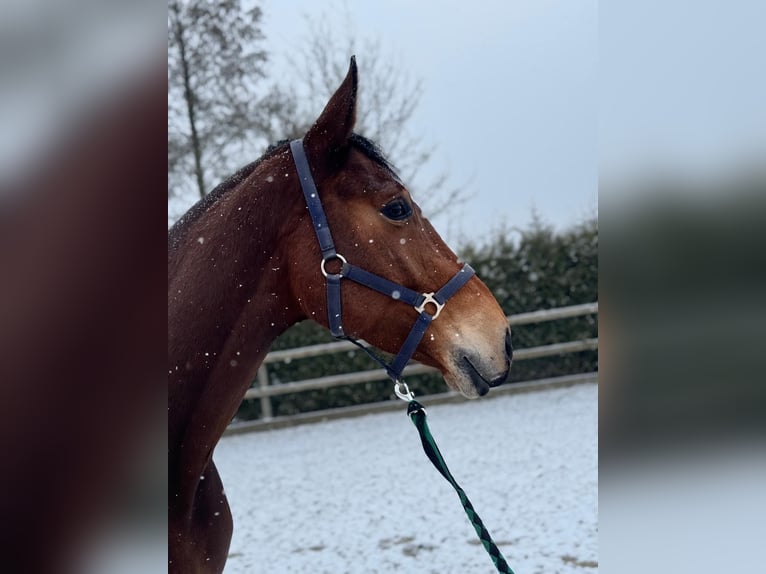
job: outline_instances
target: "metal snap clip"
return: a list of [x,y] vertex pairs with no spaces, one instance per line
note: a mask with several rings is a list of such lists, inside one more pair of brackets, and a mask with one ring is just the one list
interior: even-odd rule
[[[406,382],[400,381],[395,381],[394,390],[395,393],[398,398],[408,403],[414,400],[414,394],[409,388]],[[400,390],[403,386],[404,392]]]

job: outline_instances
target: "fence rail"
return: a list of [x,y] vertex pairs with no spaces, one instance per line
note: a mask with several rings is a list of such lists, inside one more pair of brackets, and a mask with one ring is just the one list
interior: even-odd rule
[[[333,375],[274,385],[270,384],[267,365],[275,363],[331,354],[357,349],[351,342],[341,341],[270,352],[266,357],[258,373],[258,386],[250,389],[246,392],[244,400],[260,399],[262,419],[267,421],[273,418],[272,407],[270,397],[298,392],[336,387],[386,379],[387,375],[384,369],[377,369],[337,375]],[[510,326],[543,322],[598,313],[598,302],[583,304],[518,314],[506,317]],[[525,360],[598,349],[598,338],[585,339],[515,350],[513,355],[514,361]],[[416,363],[407,367],[402,373],[406,376],[438,372],[435,368]]]
[[[599,304],[596,302],[546,310],[542,310],[507,316],[508,324],[512,326],[549,321],[597,313]],[[352,350],[356,350],[356,346],[348,341],[339,341],[270,352],[264,360],[264,364],[283,362],[287,360],[299,359]],[[369,346],[367,342],[361,341],[365,346]]]

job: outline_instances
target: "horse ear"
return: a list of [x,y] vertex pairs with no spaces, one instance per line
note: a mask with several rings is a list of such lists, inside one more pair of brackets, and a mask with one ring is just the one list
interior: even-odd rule
[[326,105],[322,113],[304,137],[304,145],[309,156],[313,162],[324,163],[328,160],[334,164],[339,163],[345,155],[348,145],[348,140],[352,133],[356,119],[357,79],[357,69],[355,56],[352,56],[346,77]]

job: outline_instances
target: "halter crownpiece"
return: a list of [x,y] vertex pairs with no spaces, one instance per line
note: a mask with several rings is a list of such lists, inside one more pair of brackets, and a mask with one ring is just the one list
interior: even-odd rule
[[[388,375],[396,384],[397,396],[408,401],[412,399],[412,393],[401,379],[403,370],[416,350],[431,322],[437,318],[449,299],[475,275],[475,271],[467,263],[437,292],[419,293],[349,263],[341,254],[337,253],[326,216],[310,168],[302,140],[292,140],[290,145],[296,169],[322,255],[320,269],[326,279],[328,323],[332,335],[337,338],[348,340],[361,348],[385,369]],[[419,314],[410,332],[393,361],[389,365],[354,339],[344,333],[342,324],[341,279],[348,279],[413,307]],[[327,272],[326,263],[336,258],[342,265],[338,273]],[[431,306],[435,309],[432,315],[427,309]],[[400,385],[406,390],[400,392]]]

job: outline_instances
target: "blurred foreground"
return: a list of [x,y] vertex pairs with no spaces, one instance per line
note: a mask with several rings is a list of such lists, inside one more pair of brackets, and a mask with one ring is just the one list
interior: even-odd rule
[[166,184],[165,85],[164,42],[159,29],[152,35],[152,25],[163,12],[148,10],[145,3],[67,3],[13,2],[4,4],[0,21],[0,318],[0,451],[4,454],[0,476],[0,553],[3,573],[117,572],[115,561],[102,558],[108,541],[114,556],[131,553],[133,566],[122,571],[165,572],[165,507],[164,419],[165,315],[164,197]]
[[766,382],[762,362],[766,341],[766,78],[759,70],[766,68],[766,3],[750,0],[696,2],[692,0],[647,0],[640,2],[601,2],[599,15],[601,119],[600,131],[600,374],[600,568],[603,572],[673,574],[720,571],[744,574],[763,572],[762,542],[766,528],[765,460]]
[[766,236],[766,172],[752,171],[701,183],[675,179],[643,187],[640,194],[602,192],[601,214],[600,307],[601,372],[600,417],[600,505],[602,566],[606,571],[682,573],[713,570],[746,573],[763,571],[759,545],[765,531],[766,493],[762,487],[766,468],[766,379],[761,362],[766,340]]

